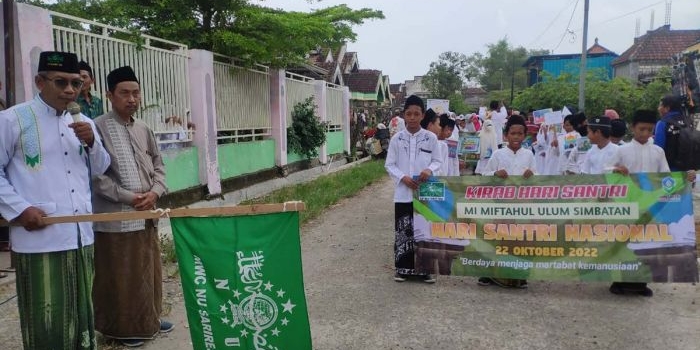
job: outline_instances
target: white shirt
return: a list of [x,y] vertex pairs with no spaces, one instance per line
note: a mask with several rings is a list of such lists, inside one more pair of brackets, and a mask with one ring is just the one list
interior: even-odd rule
[[602,174],[611,173],[615,165],[617,150],[620,147],[610,141],[606,146],[601,149],[596,145],[592,145],[591,149],[587,153],[587,155],[581,167],[581,173],[588,174]]
[[[630,173],[648,173],[671,172],[665,156],[664,150],[655,144],[651,138],[644,145],[633,139],[632,141],[623,145],[618,147],[615,164],[626,166]],[[669,226],[669,233],[674,239],[670,242],[654,242],[630,243],[626,246],[633,250],[647,249],[687,245],[691,245],[695,238],[694,231],[693,216],[686,216],[677,223],[671,223]]]
[[628,169],[630,173],[648,173],[671,172],[663,149],[655,144],[650,138],[644,145],[633,139],[632,141],[623,145],[618,147],[617,157],[614,164],[624,166]]
[[445,140],[438,140],[438,147],[440,154],[441,165],[437,172],[432,175],[439,176],[449,176],[449,162],[450,160],[448,156],[449,154],[449,148]]
[[[61,116],[56,116],[56,111],[37,96],[32,100],[15,106],[0,113],[0,213],[7,220],[14,220],[28,207],[33,206],[42,210],[49,216],[66,216],[92,213],[90,182],[86,156],[73,130],[67,126],[73,122],[71,114],[65,113]],[[42,229],[29,232],[22,227],[11,226],[11,241],[13,251],[21,253],[33,253],[71,250],[79,247],[78,236],[82,246],[92,245],[94,241],[92,222],[83,222],[78,224],[72,223],[50,225]],[[110,158],[103,146],[91,119],[81,115],[82,120],[92,125],[95,141],[88,154],[93,178],[105,172],[110,163]]]
[[385,164],[385,168],[394,181],[395,185],[394,202],[399,203],[410,203],[413,199],[413,191],[400,181],[404,176],[408,176],[412,178],[419,175],[425,169],[429,169],[433,174],[437,172],[441,165],[440,152],[438,148],[438,141],[436,135],[424,129],[420,129],[415,134],[411,134],[408,130],[404,130],[398,133],[391,138]]
[[491,112],[491,118],[493,122],[496,133],[497,141],[499,145],[503,144],[503,130],[506,123],[507,117],[508,117],[506,108],[503,105],[500,110],[496,111],[495,110]]
[[526,149],[522,147],[515,152],[508,147],[504,147],[495,151],[491,157],[482,173],[485,176],[492,176],[496,171],[504,169],[509,175],[517,176],[522,175],[528,168],[534,173],[536,173],[534,160],[534,156],[531,150]]

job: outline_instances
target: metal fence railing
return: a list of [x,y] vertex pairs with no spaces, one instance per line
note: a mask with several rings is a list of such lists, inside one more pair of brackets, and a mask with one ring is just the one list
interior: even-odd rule
[[328,131],[341,131],[343,124],[343,96],[344,96],[342,87],[338,85],[327,83],[326,90],[326,112],[328,124]]
[[218,133],[217,137],[222,142],[238,142],[255,140],[270,136],[271,132],[270,84],[269,67],[258,65],[252,68],[245,68],[236,66],[234,60],[217,54],[214,64],[214,77]]
[[76,17],[55,12],[49,12],[52,17],[54,46],[56,50],[75,53],[82,60],[88,62],[93,70],[94,80],[93,94],[102,98],[105,112],[111,108],[106,98],[107,94],[106,77],[111,70],[127,65],[131,66],[139,79],[141,88],[141,109],[136,116],[144,121],[159,137],[159,142],[166,144],[174,144],[192,141],[192,132],[187,130],[190,119],[190,109],[188,59],[187,46],[182,44],[145,35],[138,35],[123,29]]
[[310,97],[314,96],[314,79],[305,76],[287,72],[286,75],[286,89],[287,93],[286,95],[287,111],[286,115],[287,121],[287,125],[292,125],[292,113],[294,106]]

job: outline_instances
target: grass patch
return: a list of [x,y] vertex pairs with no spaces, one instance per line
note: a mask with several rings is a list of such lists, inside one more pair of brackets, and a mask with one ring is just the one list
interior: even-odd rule
[[306,204],[306,209],[300,213],[300,219],[302,224],[318,216],[325,209],[343,199],[354,195],[365,187],[385,177],[384,160],[370,160],[354,167],[323,176],[309,182],[282,188],[262,197],[242,202],[244,205],[257,204],[280,203],[297,200],[302,201]]

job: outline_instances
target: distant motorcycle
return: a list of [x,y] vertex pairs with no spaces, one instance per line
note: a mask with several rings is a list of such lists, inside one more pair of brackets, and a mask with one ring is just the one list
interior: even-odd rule
[[365,149],[369,151],[373,158],[378,158],[385,159],[388,149],[390,137],[390,133],[388,128],[381,122],[373,133],[367,133],[372,135],[366,139],[365,145]]

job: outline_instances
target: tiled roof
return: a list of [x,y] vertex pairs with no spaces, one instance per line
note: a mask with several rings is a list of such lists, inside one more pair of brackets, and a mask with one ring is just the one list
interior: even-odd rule
[[618,65],[630,61],[659,61],[668,60],[674,55],[679,53],[700,39],[700,30],[671,30],[669,26],[663,26],[655,30],[649,32],[635,39],[634,44],[613,61],[612,65]]
[[598,38],[595,38],[594,45],[590,47],[587,51],[588,54],[611,53],[613,54],[615,53],[606,48],[598,43]]
[[399,83],[395,84],[390,84],[390,93],[392,93],[392,94],[400,92],[401,88],[403,84]]
[[351,92],[372,93],[376,92],[380,79],[382,79],[382,75],[381,71],[377,70],[358,70],[360,71],[344,75],[344,82],[349,88]]
[[347,66],[351,63],[354,56],[358,53],[354,52],[346,52],[344,55],[340,68],[342,69],[340,70],[344,72],[347,70]]

